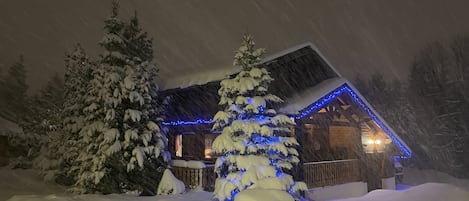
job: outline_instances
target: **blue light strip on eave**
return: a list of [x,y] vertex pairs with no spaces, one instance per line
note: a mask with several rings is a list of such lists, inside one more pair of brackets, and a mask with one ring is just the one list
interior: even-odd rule
[[176,126],[193,125],[205,124],[209,124],[213,123],[212,120],[212,119],[205,120],[203,119],[196,119],[198,120],[190,121],[192,120],[186,121],[179,120],[177,121],[163,122],[162,124],[166,126]]
[[404,154],[405,156],[410,158],[412,154],[410,150],[408,150],[406,146],[402,144],[402,143],[396,135],[388,129],[388,128],[373,112],[360,98],[346,83],[342,87],[346,89],[349,94],[358,105],[364,110],[368,113],[368,114],[381,128],[392,140],[399,148]]
[[410,158],[412,153],[408,150],[406,146],[404,146],[397,136],[387,128],[387,127],[373,112],[347,84],[343,84],[317,101],[300,111],[300,113],[293,118],[297,119],[301,119],[312,114],[312,113],[316,112],[328,104],[338,96],[346,92],[351,96],[355,103],[357,103],[382,129],[392,140],[399,148],[403,152],[405,156]]
[[[300,110],[300,114],[289,116],[298,120],[303,118],[319,110],[328,104],[338,96],[345,92],[349,94],[352,98],[362,109],[366,111],[368,115],[372,118],[393,141],[405,155],[407,157],[411,157],[411,152],[402,143],[397,136],[387,128],[387,127],[360,98],[347,84],[343,84],[343,85],[337,88],[323,97],[317,101],[313,103],[301,111]],[[205,120],[203,119],[198,119],[196,120],[163,122],[162,124],[166,126],[181,126],[190,125],[209,124],[213,123],[212,119]]]

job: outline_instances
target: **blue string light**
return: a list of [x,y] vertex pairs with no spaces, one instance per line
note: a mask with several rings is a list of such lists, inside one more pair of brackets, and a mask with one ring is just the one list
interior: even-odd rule
[[295,119],[301,119],[321,109],[328,104],[338,96],[347,91],[347,87],[348,86],[344,85],[340,87],[331,92],[324,96],[320,99],[307,107],[304,109],[300,111],[300,114],[293,116]]
[[345,84],[342,87],[346,89],[349,94],[358,105],[364,110],[368,113],[368,114],[381,128],[392,140],[399,148],[404,154],[405,156],[410,158],[412,154],[410,150],[408,150],[406,146],[404,146],[397,136],[392,132],[389,129],[373,112],[360,98],[357,94],[353,92],[353,91],[350,87]]
[[387,127],[374,113],[364,102],[347,84],[343,84],[343,85],[334,90],[326,95],[322,98],[307,107],[301,111],[298,115],[294,116],[295,119],[301,119],[312,114],[312,113],[316,112],[328,104],[337,97],[345,92],[351,96],[355,103],[356,103],[374,120],[399,148],[403,152],[406,157],[411,157],[411,153],[402,143],[394,133],[390,131]]
[[[337,97],[345,92],[351,96],[355,103],[356,103],[373,119],[392,140],[407,157],[411,158],[411,153],[395,135],[388,128],[374,113],[364,102],[347,84],[343,84],[343,85],[322,97],[322,98],[305,108],[306,109],[301,110],[299,114],[290,116],[298,120],[308,116],[317,111],[321,109],[328,104]],[[199,124],[211,124],[213,123],[212,119],[205,120],[203,119],[198,119],[194,121],[179,121],[163,122],[163,125],[170,126],[198,125]]]
[[213,120],[211,119],[206,120],[202,119],[196,119],[198,120],[190,121],[191,120],[187,121],[180,120],[176,121],[165,122],[161,123],[166,126],[176,126],[191,125],[208,124],[212,124],[213,122]]

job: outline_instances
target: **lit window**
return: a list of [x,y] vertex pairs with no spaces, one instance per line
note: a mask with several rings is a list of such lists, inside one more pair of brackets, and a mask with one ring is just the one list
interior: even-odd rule
[[182,149],[183,147],[182,138],[183,140],[182,135],[176,135],[175,142],[175,155],[178,157],[182,157]]

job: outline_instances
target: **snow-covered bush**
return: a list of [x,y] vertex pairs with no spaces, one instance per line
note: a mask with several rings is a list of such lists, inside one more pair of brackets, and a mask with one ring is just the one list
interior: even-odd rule
[[184,183],[176,178],[169,169],[166,169],[163,174],[163,176],[158,186],[157,193],[159,195],[180,194],[185,192],[185,187]]

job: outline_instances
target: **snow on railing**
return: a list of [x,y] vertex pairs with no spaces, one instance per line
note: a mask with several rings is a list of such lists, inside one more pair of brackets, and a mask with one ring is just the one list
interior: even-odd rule
[[304,179],[309,189],[310,188],[336,185],[351,182],[361,181],[360,166],[358,159],[352,159],[348,160],[342,160],[328,161],[314,162],[304,163]]
[[187,187],[193,190],[198,190],[213,191],[216,177],[214,170],[214,165],[208,165],[200,161],[194,161],[174,160],[171,168],[173,173],[175,177],[184,182]]

